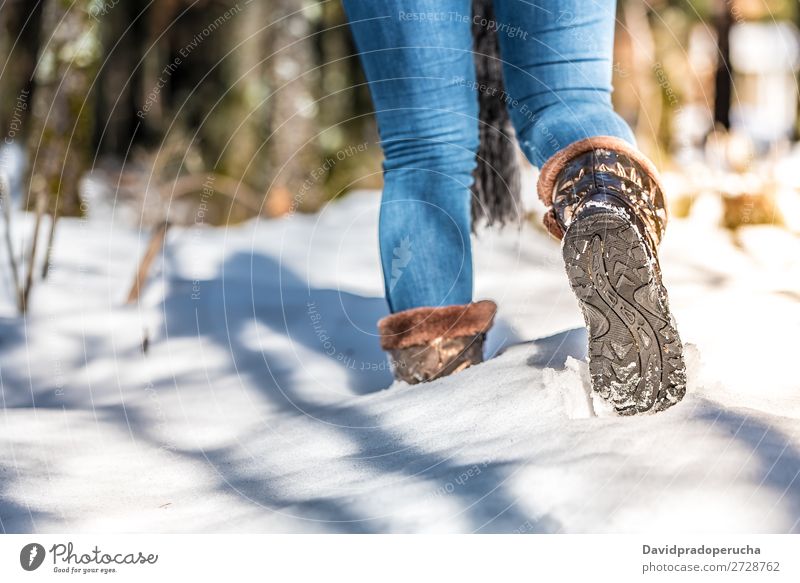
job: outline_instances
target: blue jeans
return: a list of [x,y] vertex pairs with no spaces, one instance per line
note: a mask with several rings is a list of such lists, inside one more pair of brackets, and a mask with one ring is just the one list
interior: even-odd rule
[[[472,301],[473,278],[470,233],[470,189],[478,145],[478,98],[472,50],[471,0],[343,0],[371,91],[384,153],[384,186],[379,225],[379,237],[387,301],[392,312],[423,306],[462,304]],[[610,97],[616,0],[493,0],[497,22],[485,24],[496,27],[504,69],[506,100],[521,149],[532,164],[539,166],[551,156],[576,140],[601,135],[614,136],[633,143],[632,131],[613,110]]]

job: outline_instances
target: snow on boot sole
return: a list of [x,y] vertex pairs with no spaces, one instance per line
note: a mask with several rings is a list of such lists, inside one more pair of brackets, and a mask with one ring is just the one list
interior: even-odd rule
[[593,390],[613,406],[619,415],[631,415],[664,410],[681,400],[685,393],[686,379],[681,342],[668,306],[667,295],[661,281],[660,270],[634,225],[624,214],[605,208],[592,208],[575,219],[564,235],[563,254],[570,284],[580,303],[589,332],[589,366]]

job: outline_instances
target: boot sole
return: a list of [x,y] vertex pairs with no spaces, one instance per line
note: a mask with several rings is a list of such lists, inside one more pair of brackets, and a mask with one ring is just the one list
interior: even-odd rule
[[593,391],[611,404],[619,415],[632,415],[665,410],[681,400],[686,391],[686,377],[682,346],[668,303],[659,268],[648,252],[646,244],[628,218],[609,209],[600,208],[578,218],[571,224],[564,237],[563,253],[570,284],[580,303],[589,333],[589,365]]

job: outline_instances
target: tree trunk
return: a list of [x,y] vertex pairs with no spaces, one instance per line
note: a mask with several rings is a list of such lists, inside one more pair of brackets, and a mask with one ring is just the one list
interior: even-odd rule
[[142,12],[144,4],[137,2],[121,2],[103,14],[99,14],[105,61],[99,75],[99,89],[95,103],[94,139],[101,154],[108,154],[121,158],[129,154],[132,140],[137,137],[136,132],[141,120],[136,114],[139,107],[138,99],[142,92],[142,72],[141,59],[150,45],[142,40],[146,35],[147,14]]
[[39,41],[39,33],[42,10],[42,2],[5,2],[0,9],[0,127],[4,133],[3,137],[6,144],[16,142],[25,128],[33,91],[33,77]]
[[[266,143],[269,126],[269,102],[264,100],[270,90],[265,71],[270,29],[263,29],[268,24],[271,8],[266,3],[254,2],[244,6],[230,24],[231,34],[226,36],[225,51],[230,53],[221,64],[222,82],[227,89],[217,108],[210,116],[204,143],[216,140],[225,149],[219,151],[212,162],[214,171],[242,182],[242,186],[236,189],[236,202],[243,202],[241,194],[252,188],[261,195],[258,201],[260,207],[269,183],[269,149]],[[231,204],[226,221],[240,220],[248,214],[252,214],[252,210],[241,205]]]
[[78,184],[92,159],[92,130],[93,108],[92,87],[101,53],[101,48],[97,20],[90,15],[91,0],[46,0],[42,20],[42,38],[48,39],[38,58],[36,73],[36,94],[33,106],[31,132],[28,138],[29,187],[28,194],[28,207],[41,196],[49,197],[49,212],[56,214],[78,215],[81,211]]
[[269,46],[267,68],[268,78],[271,82],[269,103],[270,139],[268,143],[271,178],[271,187],[268,193],[268,208],[285,209],[288,202],[291,208],[301,208],[319,202],[322,183],[313,172],[322,165],[316,137],[317,129],[315,122],[318,105],[314,105],[315,97],[312,88],[317,80],[317,73],[311,71],[315,68],[313,40],[308,37],[312,29],[307,14],[297,11],[297,0],[272,0],[270,22],[276,23],[268,29]]
[[639,145],[649,155],[654,156],[658,153],[660,145],[669,146],[670,140],[670,117],[675,113],[664,107],[661,84],[667,82],[666,73],[656,56],[657,47],[650,21],[647,4],[638,2],[626,2],[622,8],[623,24],[617,27],[628,37],[631,74],[626,79],[638,108],[634,130]]
[[715,123],[727,129],[730,129],[730,111],[733,87],[732,72],[730,68],[730,46],[729,41],[730,31],[734,21],[732,10],[732,3],[725,0],[717,0],[716,11],[713,20],[714,28],[716,32],[718,52],[718,62],[716,72],[715,83],[714,118]]

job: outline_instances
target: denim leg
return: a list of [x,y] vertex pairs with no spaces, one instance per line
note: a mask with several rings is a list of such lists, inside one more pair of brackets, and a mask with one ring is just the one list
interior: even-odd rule
[[551,156],[571,143],[585,138],[603,135],[618,137],[635,145],[631,128],[614,112],[611,102],[612,63],[616,0],[494,0],[510,112],[521,148],[531,163],[540,167]]
[[370,86],[384,155],[384,185],[379,225],[379,239],[387,301],[392,312],[423,306],[462,304],[471,302],[473,281],[470,233],[470,190],[478,145],[477,96],[471,88],[475,78],[471,33],[469,0],[345,0],[344,4]]

